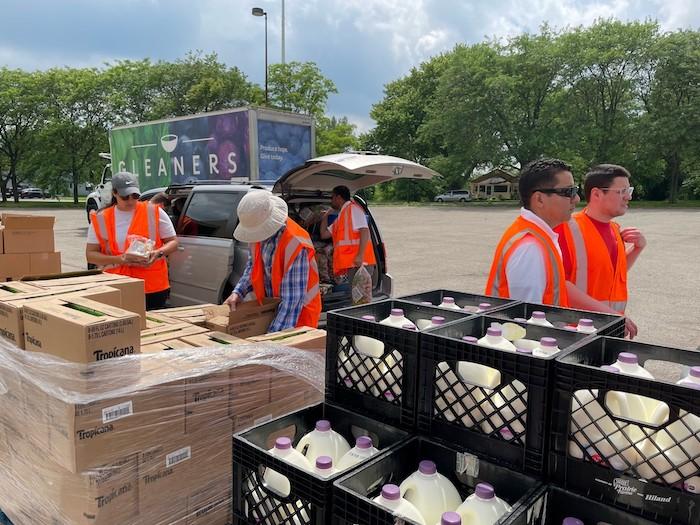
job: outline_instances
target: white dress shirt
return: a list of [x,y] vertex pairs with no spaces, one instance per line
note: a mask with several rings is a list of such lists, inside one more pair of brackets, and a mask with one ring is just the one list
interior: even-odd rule
[[[509,259],[505,270],[508,283],[510,298],[529,302],[542,303],[547,281],[545,257],[538,242],[530,236],[525,238],[513,252]],[[536,225],[549,235],[561,257],[561,250],[558,243],[558,236],[547,223],[531,211],[521,207],[520,214],[522,218]]]

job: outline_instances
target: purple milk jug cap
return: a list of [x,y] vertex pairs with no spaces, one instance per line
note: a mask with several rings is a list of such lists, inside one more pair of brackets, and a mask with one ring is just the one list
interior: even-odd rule
[[398,500],[400,497],[400,490],[398,486],[394,484],[387,484],[382,487],[381,495],[384,499],[391,500]]
[[332,458],[328,456],[318,456],[315,463],[317,468],[325,470],[328,469],[332,468]]
[[682,383],[683,386],[691,388],[698,390],[700,390],[700,383],[692,382],[686,382]]
[[445,318],[441,316],[433,316],[431,319],[432,324],[439,325],[444,324],[445,320]]
[[361,436],[356,439],[356,447],[362,449],[367,449],[372,448],[373,444],[372,439],[368,436]]
[[432,302],[428,301],[422,301],[420,304],[424,306],[434,306]]
[[423,474],[430,475],[435,474],[437,471],[436,465],[433,461],[427,460],[422,460],[419,464],[419,472]]
[[486,309],[491,307],[491,305],[490,303],[482,302],[484,303],[479,303],[479,305],[478,305],[480,309]]
[[582,326],[588,327],[592,327],[594,326],[593,321],[594,320],[583,318],[582,317],[579,321],[579,325]]
[[376,319],[374,315],[363,315],[361,319],[363,320],[372,321],[376,321]]
[[563,520],[562,525],[585,525],[582,521],[577,518],[573,517],[567,517]]
[[392,308],[390,314],[393,316],[403,316],[404,314],[404,313],[403,309],[399,308]]
[[459,514],[455,512],[446,512],[442,514],[441,519],[440,525],[461,525],[461,518]]
[[331,425],[330,421],[326,420],[318,420],[315,426],[316,430],[321,431],[327,431],[331,430]]
[[404,329],[413,330],[415,331],[417,329],[416,326],[411,323],[406,323],[402,325],[403,330]]
[[472,336],[463,336],[461,340],[470,343],[475,344],[479,341],[478,340],[476,337]]
[[517,348],[516,346],[516,352],[522,354],[532,355],[533,351],[532,349],[526,348]]
[[513,319],[513,321],[521,323],[526,323],[527,321],[527,319],[519,317],[517,317]]
[[487,330],[487,335],[492,336],[498,337],[502,336],[502,330],[501,328],[493,327],[489,327]]
[[619,369],[616,367],[609,365],[604,365],[600,367],[600,369],[605,371],[615,373],[619,373]]
[[452,297],[448,296],[444,296],[442,302],[450,304],[455,303],[455,299]]
[[532,314],[532,318],[537,319],[545,319],[546,317],[544,312],[542,311],[533,311]]
[[481,499],[491,499],[495,497],[495,492],[493,486],[487,483],[477,483],[475,490],[475,495]]
[[556,347],[557,345],[557,341],[555,338],[549,337],[542,337],[540,340],[540,344],[541,346],[550,347]]
[[626,364],[638,364],[638,358],[636,354],[628,352],[621,352],[618,357],[618,361],[619,361]]
[[689,376],[700,378],[700,366],[694,366],[690,368],[689,372]]
[[292,448],[291,447],[291,439],[287,437],[280,437],[276,439],[275,444],[275,448],[278,449],[283,450]]

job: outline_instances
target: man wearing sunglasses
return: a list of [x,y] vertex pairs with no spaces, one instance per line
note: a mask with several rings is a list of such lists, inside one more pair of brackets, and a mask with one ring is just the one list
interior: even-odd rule
[[[112,205],[98,212],[93,211],[87,239],[86,256],[87,262],[104,268],[105,272],[118,274],[143,279],[146,296],[146,309],[157,309],[165,306],[170,290],[166,257],[177,249],[178,243],[175,231],[170,219],[162,207],[146,202],[139,201],[140,192],[136,175],[127,172],[121,172],[114,175],[111,181],[113,194]],[[139,255],[126,253],[129,234],[154,240],[154,249],[145,257]]]
[[[624,167],[611,164],[602,164],[592,168],[585,177],[584,187],[587,204],[586,208],[573,216],[571,220],[555,229],[558,234],[567,281],[575,286],[568,287],[570,301],[573,307],[611,313],[625,313],[628,297],[627,282],[627,273],[646,245],[646,240],[638,228],[622,228],[612,220],[626,213],[634,189],[630,184],[630,173]],[[626,333],[633,339],[639,330],[633,321],[626,319]]]
[[569,305],[565,275],[558,238],[553,228],[568,221],[579,200],[570,165],[558,159],[540,159],[529,164],[523,168],[519,182],[519,192],[523,206],[518,217],[505,232],[496,249],[486,288],[486,294],[501,297],[565,307]]

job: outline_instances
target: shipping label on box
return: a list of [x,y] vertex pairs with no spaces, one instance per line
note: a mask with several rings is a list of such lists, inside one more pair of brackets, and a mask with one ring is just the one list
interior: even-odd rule
[[[140,320],[137,314],[79,297],[71,297],[69,301],[54,298],[41,303],[35,302],[25,305],[23,312],[25,335],[25,349],[47,353],[78,363],[90,363],[140,353]],[[59,333],[63,337],[55,337]]]

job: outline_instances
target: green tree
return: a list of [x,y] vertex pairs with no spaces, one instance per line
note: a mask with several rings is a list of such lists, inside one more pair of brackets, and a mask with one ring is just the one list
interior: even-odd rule
[[333,81],[325,77],[314,62],[298,62],[294,61],[283,64],[274,64],[269,66],[268,77],[269,105],[276,108],[313,116],[320,119],[324,114],[329,96],[338,92]]
[[38,84],[41,73],[29,73],[19,70],[12,70],[3,67],[0,71],[0,153],[4,158],[5,162],[0,165],[0,191],[2,195],[2,201],[6,202],[6,191],[8,182],[12,182],[15,203],[19,200],[18,185],[22,177],[18,173],[18,167],[23,159],[31,153],[32,149],[37,147],[36,139],[37,129],[40,124],[44,102],[44,94]]
[[321,116],[316,121],[316,153],[318,156],[341,152],[349,150],[357,150],[359,147],[359,141],[355,134],[355,125],[349,123],[347,117],[341,117],[341,118]]

